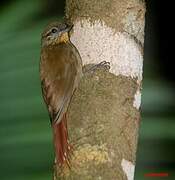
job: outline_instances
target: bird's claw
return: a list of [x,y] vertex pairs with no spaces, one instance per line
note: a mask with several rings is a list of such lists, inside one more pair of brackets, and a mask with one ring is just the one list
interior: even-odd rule
[[110,68],[110,62],[104,61],[103,61],[96,65],[97,67],[98,68],[103,68],[107,70],[111,69]]
[[97,69],[101,69],[102,68],[108,71],[109,71],[110,67],[110,62],[104,61],[101,62],[97,64],[92,66],[86,70],[85,69],[85,73],[92,73],[96,71]]

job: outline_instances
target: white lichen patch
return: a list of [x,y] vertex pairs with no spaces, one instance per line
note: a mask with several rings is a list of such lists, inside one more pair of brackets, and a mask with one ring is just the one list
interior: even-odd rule
[[139,109],[141,104],[141,94],[140,90],[137,90],[135,95],[134,96],[133,106],[137,109]]
[[110,72],[114,73],[116,75],[123,75],[129,77],[136,78],[140,81],[142,78],[142,74],[143,58],[140,50],[136,42],[130,36],[125,33],[117,32],[115,33],[113,29],[107,26],[105,23],[98,21],[92,24],[89,20],[85,19],[83,20],[74,22],[74,30],[71,37],[71,41],[72,41],[79,51],[83,61],[83,64],[96,63],[103,62],[101,61],[106,61],[110,62],[111,66]]
[[121,163],[122,168],[127,177],[127,180],[134,180],[134,177],[135,165],[131,162],[124,159],[123,159]]

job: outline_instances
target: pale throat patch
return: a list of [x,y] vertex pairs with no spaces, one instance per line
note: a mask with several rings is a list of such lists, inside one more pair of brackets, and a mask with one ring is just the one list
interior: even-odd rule
[[66,32],[62,34],[58,39],[58,43],[65,43],[69,41],[69,37],[68,32]]

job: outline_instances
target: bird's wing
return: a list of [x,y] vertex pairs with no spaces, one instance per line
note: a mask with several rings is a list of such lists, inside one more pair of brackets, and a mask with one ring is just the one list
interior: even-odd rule
[[[76,69],[74,64],[68,63],[68,58],[65,53],[63,56],[59,57],[59,62],[58,64],[58,59],[56,62],[47,64],[45,69],[42,70],[41,77],[41,82],[43,97],[48,109],[51,121],[55,121],[60,122],[63,115],[67,110],[68,105],[70,101],[72,94],[74,90],[74,84],[76,73]],[[57,58],[56,54],[53,58]]]

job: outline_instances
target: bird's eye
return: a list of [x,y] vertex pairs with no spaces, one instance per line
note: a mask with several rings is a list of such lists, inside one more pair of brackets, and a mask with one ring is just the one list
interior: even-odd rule
[[56,27],[55,29],[54,27],[51,31],[52,33],[56,33],[57,31]]

